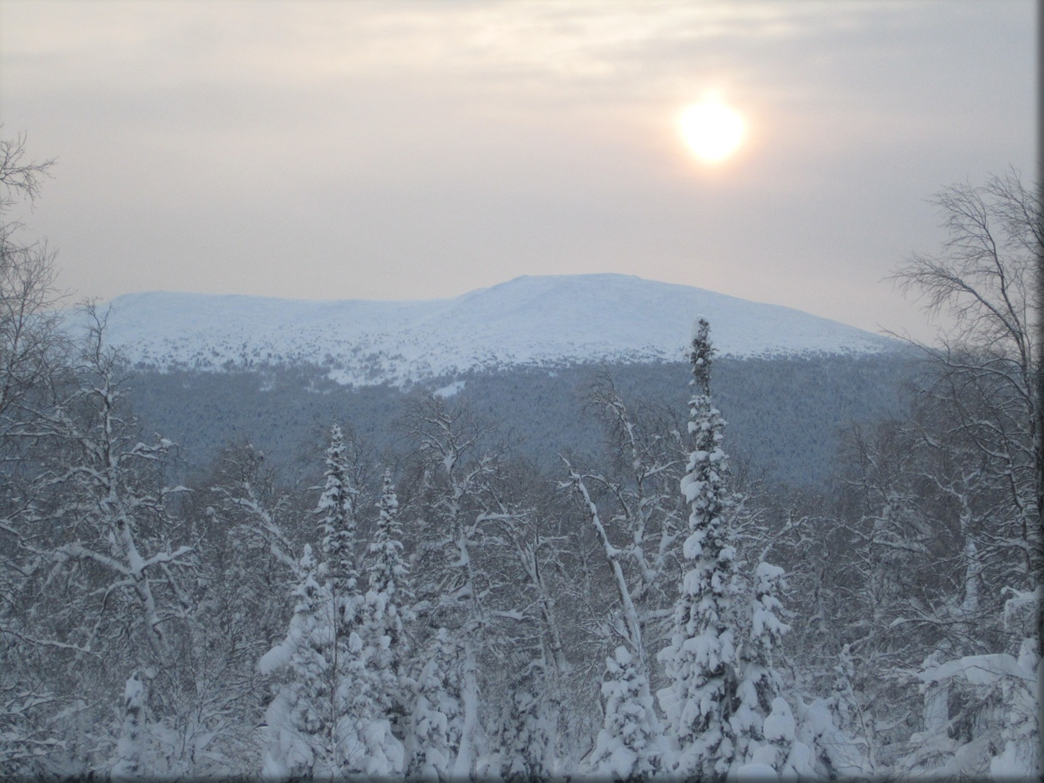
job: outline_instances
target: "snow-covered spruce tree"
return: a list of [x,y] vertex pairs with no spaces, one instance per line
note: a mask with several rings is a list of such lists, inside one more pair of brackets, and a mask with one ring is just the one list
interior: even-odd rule
[[316,512],[319,517],[319,530],[325,573],[328,580],[328,588],[335,601],[338,618],[338,638],[353,627],[361,604],[355,553],[356,534],[355,503],[356,490],[350,484],[343,433],[336,423],[331,429],[330,443],[326,457],[325,486],[317,505]]
[[452,777],[454,763],[458,756],[464,728],[465,708],[462,690],[461,656],[458,644],[445,628],[439,628],[425,653],[423,666],[417,678],[417,695],[410,718],[408,776],[434,780],[446,780]]
[[367,553],[368,590],[365,599],[365,631],[367,644],[373,646],[373,653],[368,660],[368,666],[378,674],[380,701],[386,710],[398,714],[403,707],[402,680],[405,662],[410,652],[405,629],[414,619],[412,607],[413,597],[409,576],[409,566],[403,557],[402,528],[398,511],[398,503],[390,471],[385,471],[382,481],[382,492],[378,506],[378,519]]
[[331,696],[331,708],[338,768],[342,773],[371,772],[374,764],[385,774],[385,755],[374,733],[373,687],[366,672],[363,632],[363,599],[356,562],[356,499],[359,493],[350,480],[348,458],[344,436],[339,425],[332,426],[326,458],[325,485],[317,505],[323,560],[318,572],[325,579],[324,587],[330,598],[334,617],[333,636],[327,655]]
[[404,746],[395,733],[403,733],[409,702],[405,666],[409,653],[405,626],[413,621],[412,602],[413,598],[409,583],[409,568],[403,558],[402,531],[398,513],[398,503],[390,471],[385,471],[378,506],[378,520],[367,553],[368,588],[361,614],[364,669],[361,673],[365,682],[360,684],[360,694],[354,706],[360,736],[365,746],[365,773],[380,775],[402,775],[404,771]]
[[591,763],[593,774],[621,780],[641,780],[658,773],[661,740],[659,724],[650,724],[651,700],[647,678],[625,646],[619,646],[611,657],[606,659],[607,670],[602,685],[604,704],[604,728],[599,732]]
[[681,489],[691,506],[688,537],[683,544],[683,555],[690,567],[683,577],[673,619],[673,635],[670,645],[660,653],[670,683],[657,694],[666,717],[667,734],[674,746],[668,770],[677,775],[698,776],[706,780],[721,779],[728,773],[735,756],[735,737],[730,722],[735,703],[738,667],[735,633],[735,599],[737,591],[734,563],[736,551],[729,525],[730,499],[727,490],[728,460],[721,447],[725,423],[710,397],[710,369],[713,353],[706,319],[697,319],[690,357],[697,392],[691,397],[689,430],[695,442]]
[[778,597],[784,574],[783,569],[762,561],[755,571],[754,595],[751,605],[751,622],[747,639],[742,649],[741,677],[737,690],[738,706],[730,721],[736,737],[736,764],[764,764],[778,771],[782,770],[790,755],[793,738],[793,720],[791,716],[789,732],[781,731],[779,724],[786,718],[770,719],[772,713],[791,715],[788,706],[775,703],[781,694],[784,679],[775,667],[781,651],[782,636],[790,629],[780,617],[783,607]]
[[309,545],[305,545],[299,565],[300,580],[293,592],[296,603],[286,638],[261,658],[259,668],[264,675],[281,674],[283,681],[266,712],[267,735],[262,774],[267,777],[327,777],[342,774],[344,751],[339,747],[338,720],[334,690],[336,685],[331,676],[330,651],[334,643],[334,625],[333,602],[326,588],[317,581],[317,565]]

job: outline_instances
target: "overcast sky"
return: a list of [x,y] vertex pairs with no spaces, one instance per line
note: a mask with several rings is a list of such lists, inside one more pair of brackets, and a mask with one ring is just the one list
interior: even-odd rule
[[[1029,183],[1035,168],[1035,4],[1030,0],[914,2],[715,2],[519,2],[148,2],[0,0],[0,119],[5,137],[24,131],[35,158],[58,157],[53,177],[27,223],[60,250],[61,283],[79,296],[106,299],[132,291],[171,290],[309,298],[415,299],[453,296],[523,275],[618,272],[789,306],[864,328],[931,333],[918,309],[881,280],[912,251],[934,251],[942,238],[930,196],[948,183],[978,182],[1013,165]],[[713,167],[696,160],[678,132],[678,113],[712,91],[746,118],[747,134],[735,156]]]

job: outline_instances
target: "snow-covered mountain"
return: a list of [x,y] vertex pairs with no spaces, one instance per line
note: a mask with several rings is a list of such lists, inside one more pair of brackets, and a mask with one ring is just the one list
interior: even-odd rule
[[163,369],[176,367],[206,369],[283,362],[308,362],[329,366],[331,377],[348,384],[405,383],[471,370],[523,365],[552,366],[575,362],[684,360],[694,318],[702,314],[710,322],[712,339],[722,355],[749,356],[812,353],[857,353],[890,350],[895,341],[790,308],[753,302],[697,288],[614,274],[591,275],[524,277],[450,299],[415,301],[336,300],[320,301],[161,292],[126,294],[110,302],[108,341],[124,351],[130,360]]

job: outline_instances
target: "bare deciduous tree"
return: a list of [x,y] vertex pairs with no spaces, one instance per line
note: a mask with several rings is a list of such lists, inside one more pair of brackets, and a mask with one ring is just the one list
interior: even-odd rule
[[1044,508],[1044,447],[1041,404],[1041,345],[1037,342],[1041,302],[1033,277],[1044,248],[1044,214],[1039,194],[1024,185],[1014,170],[989,180],[985,186],[961,184],[948,187],[935,197],[948,238],[938,255],[915,254],[891,277],[900,289],[915,294],[929,313],[948,313],[953,326],[941,332],[939,347],[921,346],[937,370],[934,383],[925,392],[940,413],[932,430],[922,430],[923,441],[930,447],[964,450],[983,466],[981,481],[989,481],[1005,502],[994,516],[1010,529],[985,531],[988,540],[1008,542],[1009,555],[1021,562],[1026,582],[1040,584],[1044,575],[1041,512]]
[[10,139],[0,139],[0,420],[8,420],[8,412],[44,381],[53,368],[57,350],[63,346],[53,311],[59,297],[55,287],[56,269],[54,263],[55,256],[45,241],[23,244],[18,236],[23,227],[18,221],[9,218],[9,210],[25,200],[34,201],[39,195],[42,180],[48,176],[54,160],[39,162],[26,160],[25,135]]

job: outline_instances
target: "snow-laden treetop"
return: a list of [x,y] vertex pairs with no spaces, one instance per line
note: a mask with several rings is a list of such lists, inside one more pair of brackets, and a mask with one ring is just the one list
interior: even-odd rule
[[785,307],[752,302],[706,290],[615,274],[524,277],[449,299],[414,301],[337,300],[319,301],[163,292],[127,294],[110,302],[108,342],[122,348],[130,358],[162,369],[176,367],[207,369],[273,362],[326,362],[333,378],[349,384],[405,383],[448,373],[522,365],[550,366],[578,362],[627,361],[686,361],[690,328],[696,313],[708,318],[720,355],[747,356],[812,353],[857,353],[887,350],[896,344],[891,340],[833,321]]

